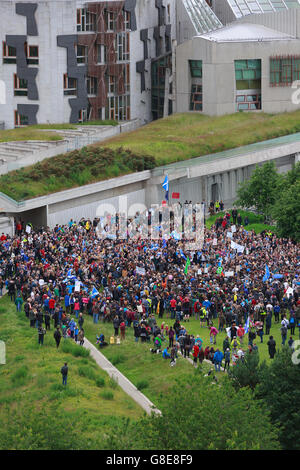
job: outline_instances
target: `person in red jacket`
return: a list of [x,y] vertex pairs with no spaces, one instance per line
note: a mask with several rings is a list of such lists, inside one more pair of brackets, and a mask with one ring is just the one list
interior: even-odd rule
[[195,367],[197,366],[197,360],[199,355],[200,349],[198,345],[196,343],[193,347],[193,359]]

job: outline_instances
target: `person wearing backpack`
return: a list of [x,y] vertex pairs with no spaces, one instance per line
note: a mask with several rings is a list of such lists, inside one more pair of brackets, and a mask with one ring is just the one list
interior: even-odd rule
[[230,364],[230,350],[231,349],[227,348],[224,354],[225,361],[224,368],[224,373],[227,367],[228,371],[229,370]]
[[282,325],[280,329],[282,340],[282,344],[284,347],[287,337],[287,327],[285,323],[282,323]]
[[62,384],[66,386],[67,384],[68,368],[67,363],[64,363],[64,365],[61,369],[62,379]]

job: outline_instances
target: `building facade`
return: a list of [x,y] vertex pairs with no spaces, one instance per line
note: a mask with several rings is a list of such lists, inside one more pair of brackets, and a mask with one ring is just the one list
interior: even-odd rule
[[127,121],[138,118],[140,125],[176,112],[198,112],[211,115],[217,115],[239,111],[262,111],[274,113],[299,109],[298,100],[293,100],[291,87],[300,77],[300,30],[300,0],[96,0],[89,2],[82,0],[0,0],[0,128],[12,128],[35,124],[76,123],[85,121],[104,120]]
[[[175,3],[171,0],[118,0],[86,2],[81,0],[37,0],[33,4],[26,1],[5,0],[0,2],[0,37],[1,45],[0,68],[0,83],[5,86],[5,100],[0,101],[0,121],[4,123],[6,129],[30,124],[67,122],[74,123],[83,121],[109,119],[123,121],[139,118],[142,124],[171,111],[173,96],[169,91],[173,78],[172,51],[176,37]],[[151,82],[160,84],[151,96]],[[159,99],[162,83],[164,96]],[[165,105],[165,88],[168,92]]]

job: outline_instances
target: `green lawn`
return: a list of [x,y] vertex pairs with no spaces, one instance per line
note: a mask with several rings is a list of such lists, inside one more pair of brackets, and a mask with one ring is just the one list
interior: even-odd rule
[[[0,300],[0,339],[6,343],[6,365],[0,365],[0,421],[4,426],[12,416],[13,410],[22,413],[32,405],[36,411],[42,410],[50,414],[54,408],[59,424],[64,427],[62,416],[74,418],[74,425],[79,439],[91,440],[91,447],[101,448],[101,442],[106,429],[110,429],[121,417],[134,419],[142,416],[144,412],[118,385],[117,389],[109,377],[96,363],[89,355],[87,350],[75,345],[72,340],[62,340],[58,351],[53,336],[53,328],[46,334],[43,346],[38,345],[37,336],[37,329],[29,327],[29,323],[23,311],[17,314],[15,306],[6,296]],[[65,389],[61,384],[62,380],[60,370],[65,361],[69,364],[68,384]],[[5,445],[0,429],[0,448],[5,449]],[[18,442],[16,437],[15,448],[22,449],[22,441]]]
[[[26,141],[29,140],[54,141],[62,140],[63,137],[58,134],[60,133],[46,132],[47,129],[56,130],[75,130],[79,126],[91,126],[104,125],[117,126],[119,123],[116,121],[108,120],[104,121],[98,120],[74,124],[63,123],[51,124],[40,124],[12,129],[6,130],[0,130],[0,142]],[[41,132],[39,131],[44,130]]]
[[212,117],[201,114],[191,113],[175,114],[164,119],[157,120],[130,133],[118,136],[106,141],[106,145],[113,148],[125,147],[138,154],[145,154],[154,156],[158,166],[218,152],[293,133],[300,131],[300,111],[273,115],[262,113],[238,113],[217,117]]
[[[276,227],[274,226],[267,225],[263,223],[264,217],[249,211],[242,210],[238,210],[242,217],[242,224],[245,230],[250,231],[254,230],[257,234],[262,232],[262,231],[266,230],[270,231],[274,233],[276,232]],[[206,221],[206,226],[210,229],[215,222],[217,218],[225,216],[225,212],[219,212],[219,213],[209,217]],[[244,220],[247,215],[250,222],[248,226],[244,226]]]
[[[59,176],[51,168],[51,159],[47,159],[25,171],[22,169],[8,174],[8,183],[4,177],[0,177],[0,187],[2,192],[19,201],[48,194],[146,169],[151,169],[157,166],[202,156],[281,136],[295,133],[300,131],[300,111],[273,115],[261,113],[238,113],[217,117],[212,117],[194,113],[175,114],[167,118],[158,120],[129,133],[125,133],[101,143],[91,145],[79,152],[81,162],[84,162],[84,172],[81,168],[79,178],[74,179],[63,172],[70,164],[70,160],[74,152],[59,156],[59,160],[54,160],[54,167],[63,170]],[[60,136],[55,133],[41,131],[41,129],[73,129],[77,126],[69,124],[51,125],[40,125],[5,131],[0,131],[0,141],[33,139],[44,140],[59,140]],[[106,162],[105,167],[101,167],[101,153],[105,144],[104,153],[112,149],[117,156],[115,162]],[[99,124],[118,125],[113,121],[92,121],[82,125]],[[131,151],[132,166],[125,162],[127,150]],[[142,160],[151,158],[153,162],[149,168],[142,164]],[[40,174],[34,179],[27,174],[31,169],[35,174],[38,169]],[[102,168],[95,172],[93,166],[96,164]],[[86,157],[86,153],[93,155],[89,161]],[[260,230],[259,226],[255,229]]]

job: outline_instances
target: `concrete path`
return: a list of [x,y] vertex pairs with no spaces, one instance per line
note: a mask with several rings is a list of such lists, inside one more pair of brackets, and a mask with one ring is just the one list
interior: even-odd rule
[[112,378],[117,381],[120,387],[135,401],[145,410],[147,414],[155,413],[161,415],[161,411],[157,409],[153,403],[131,383],[100,351],[85,337],[83,347],[89,350],[91,355],[95,360],[98,365]]

